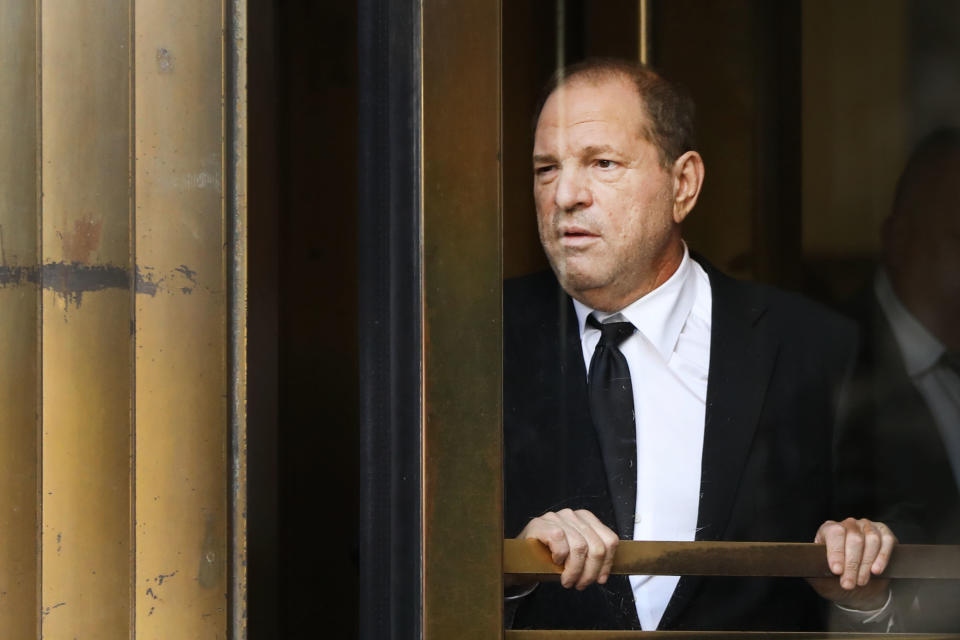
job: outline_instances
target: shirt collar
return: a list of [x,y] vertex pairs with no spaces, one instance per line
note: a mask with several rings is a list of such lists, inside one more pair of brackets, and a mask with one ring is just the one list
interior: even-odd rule
[[[633,324],[636,328],[658,351],[665,361],[669,360],[681,332],[694,304],[696,295],[694,272],[685,242],[683,257],[677,269],[663,284],[617,312],[611,313],[595,311],[596,317],[601,321],[618,314]],[[578,320],[581,339],[587,331],[597,331],[586,325],[587,318],[595,310],[575,299],[574,304]]]
[[875,279],[874,288],[878,301],[890,324],[904,359],[907,372],[911,377],[916,376],[936,365],[945,350],[944,346],[913,316],[896,295],[885,271],[880,270]]

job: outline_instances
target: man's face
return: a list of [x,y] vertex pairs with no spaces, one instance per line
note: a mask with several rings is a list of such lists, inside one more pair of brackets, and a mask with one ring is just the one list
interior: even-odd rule
[[613,77],[596,81],[573,79],[553,92],[545,104],[537,124],[534,146],[534,190],[540,238],[552,266],[564,290],[591,307],[616,311],[645,294],[671,274],[682,252],[678,222],[674,218],[674,179],[671,171],[662,167],[657,148],[643,137],[645,110],[635,87],[625,79]]

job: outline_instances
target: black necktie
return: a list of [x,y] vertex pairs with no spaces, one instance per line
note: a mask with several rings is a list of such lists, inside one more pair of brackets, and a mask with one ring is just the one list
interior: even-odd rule
[[633,539],[636,503],[636,437],[632,385],[627,361],[618,346],[634,332],[634,326],[628,322],[599,323],[591,314],[587,323],[601,331],[601,337],[590,362],[588,387],[591,415],[598,435],[619,534],[622,539]]

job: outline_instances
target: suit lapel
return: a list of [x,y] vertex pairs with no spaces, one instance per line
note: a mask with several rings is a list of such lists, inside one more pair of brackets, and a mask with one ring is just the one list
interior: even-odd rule
[[548,378],[542,389],[531,393],[530,401],[540,405],[534,415],[549,417],[540,423],[540,437],[549,442],[557,442],[555,458],[549,461],[550,468],[543,472],[552,475],[550,498],[546,504],[538,505],[555,511],[564,508],[590,510],[603,522],[615,530],[616,526],[598,439],[590,416],[585,369],[576,313],[570,298],[554,281],[549,295],[543,300],[544,306],[537,316],[553,319],[531,338],[539,341],[530,371],[531,376],[541,374]]
[[[710,278],[712,298],[711,346],[701,471],[701,494],[698,513],[696,540],[717,540],[723,538],[756,428],[778,347],[778,343],[765,332],[760,330],[766,306],[755,288],[747,288],[721,273],[697,256]],[[702,579],[698,576],[683,576],[679,582],[661,621],[660,628],[670,628],[693,596]]]

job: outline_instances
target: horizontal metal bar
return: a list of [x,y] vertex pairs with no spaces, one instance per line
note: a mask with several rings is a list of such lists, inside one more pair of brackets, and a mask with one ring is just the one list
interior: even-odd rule
[[880,636],[874,633],[844,632],[772,632],[714,631],[591,631],[569,630],[506,630],[504,640],[637,640],[663,638],[679,640],[689,638],[695,638],[699,640],[733,640],[769,638],[788,640],[816,640],[874,638],[882,637],[886,640],[960,640],[960,634],[911,634],[891,633]]
[[[614,560],[613,573],[633,575],[702,575],[727,576],[827,577],[832,575],[828,569],[823,545],[810,543],[726,542],[672,542],[620,541]],[[960,579],[960,545],[898,545],[883,576],[893,578]],[[504,573],[532,575],[541,580],[557,580],[562,568],[554,564],[545,546],[534,540],[506,539],[504,543]]]

